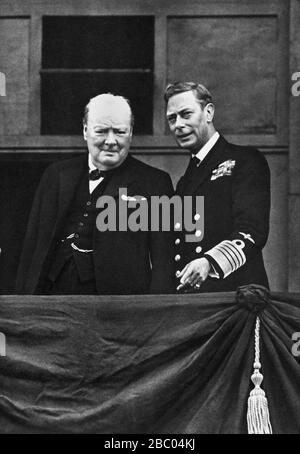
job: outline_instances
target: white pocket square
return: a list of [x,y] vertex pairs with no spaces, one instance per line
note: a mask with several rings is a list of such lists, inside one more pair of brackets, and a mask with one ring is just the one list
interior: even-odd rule
[[215,169],[212,172],[211,180],[215,180],[220,177],[227,176],[231,176],[232,174],[232,170],[235,166],[235,160],[230,160],[232,159],[225,161],[222,163]]

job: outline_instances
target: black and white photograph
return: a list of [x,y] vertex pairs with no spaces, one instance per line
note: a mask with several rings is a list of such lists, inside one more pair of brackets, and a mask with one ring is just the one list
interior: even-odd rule
[[199,452],[200,435],[300,434],[300,0],[0,0],[0,434],[98,434],[98,447],[129,452],[153,449]]

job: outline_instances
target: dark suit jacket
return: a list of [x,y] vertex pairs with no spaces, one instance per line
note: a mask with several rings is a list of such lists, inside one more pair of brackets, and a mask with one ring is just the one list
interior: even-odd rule
[[[204,197],[204,237],[198,243],[188,242],[182,237],[176,253],[181,258],[176,264],[179,271],[190,261],[203,256],[207,257],[219,275],[220,279],[209,277],[201,287],[201,292],[233,291],[239,286],[254,283],[269,286],[262,256],[262,250],[267,240],[269,229],[270,195],[270,175],[268,165],[262,154],[256,149],[234,145],[229,143],[221,136],[215,145],[202,162],[191,179],[184,176],[179,180],[176,191],[180,196],[191,195],[194,200],[197,195]],[[232,170],[226,172],[224,162],[233,164]]]
[[[94,266],[96,282],[99,293],[106,294],[170,293],[174,290],[173,245],[171,232],[125,231],[113,231],[99,232],[95,224],[93,239]],[[30,216],[17,276],[16,293],[34,294],[37,290],[38,285],[46,276],[50,266],[57,237],[78,184],[83,174],[88,168],[87,155],[55,163],[47,168],[41,180],[35,197]],[[117,209],[119,204],[119,188],[126,188],[128,196],[144,196],[148,202],[151,195],[173,195],[173,186],[169,175],[161,170],[154,168],[139,161],[129,155],[125,162],[115,171],[108,182],[103,194],[115,197]],[[132,213],[133,209],[128,209],[128,216]]]

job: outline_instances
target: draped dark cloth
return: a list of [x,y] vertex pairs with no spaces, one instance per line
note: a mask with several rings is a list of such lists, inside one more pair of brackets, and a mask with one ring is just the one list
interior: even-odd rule
[[293,333],[300,332],[300,295],[270,293],[260,286],[248,286],[239,289],[237,293],[225,293],[149,296],[57,296],[0,296],[0,331],[6,336],[6,356],[0,356],[0,432],[5,433],[125,433],[161,434],[247,433],[247,399],[253,386],[250,380],[253,371],[255,322],[258,314],[261,322],[261,335],[260,344],[263,379],[262,385],[268,400],[271,422],[274,433],[300,433],[300,356],[292,354]]

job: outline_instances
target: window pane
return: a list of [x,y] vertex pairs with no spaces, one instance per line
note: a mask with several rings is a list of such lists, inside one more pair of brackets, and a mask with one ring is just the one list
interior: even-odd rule
[[43,31],[42,64],[43,68],[144,68],[153,69],[154,32],[154,16],[78,16],[74,17],[70,16],[53,17],[43,16]]
[[48,73],[42,74],[41,95],[42,108],[41,127],[41,135],[78,135],[82,134],[82,116],[84,107],[90,98],[101,93],[110,92],[114,94],[119,94],[128,98],[131,104],[135,118],[134,134],[152,134],[153,100],[153,75],[148,73],[62,73],[58,74]]

